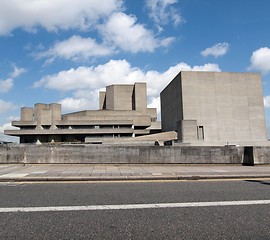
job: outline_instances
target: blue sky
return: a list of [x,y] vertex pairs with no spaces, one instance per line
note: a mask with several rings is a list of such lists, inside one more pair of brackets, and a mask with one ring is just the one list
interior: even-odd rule
[[4,130],[10,128],[10,121],[20,117],[20,108],[24,106],[32,107],[37,102],[48,103],[57,102],[62,103],[62,109],[63,113],[81,110],[98,108],[98,92],[107,85],[115,83],[133,83],[137,81],[146,81],[148,85],[148,103],[150,107],[159,107],[159,93],[180,70],[189,70],[243,72],[258,72],[262,74],[266,118],[267,126],[270,127],[270,18],[269,14],[270,0],[218,0],[128,0],[124,1],[116,0],[1,0],[0,17],[0,139],[7,139],[2,134]]

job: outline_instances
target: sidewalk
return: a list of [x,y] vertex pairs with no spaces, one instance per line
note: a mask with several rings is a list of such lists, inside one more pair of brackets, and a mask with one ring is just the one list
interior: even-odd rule
[[211,179],[226,179],[249,178],[270,178],[270,165],[245,166],[239,165],[183,165],[175,164],[152,165],[148,164],[128,165],[124,164],[120,165],[110,164],[103,165],[95,164],[59,164],[55,165],[49,164],[34,164],[25,165],[17,164],[0,164],[0,182],[15,181],[100,181],[123,180],[188,180]]

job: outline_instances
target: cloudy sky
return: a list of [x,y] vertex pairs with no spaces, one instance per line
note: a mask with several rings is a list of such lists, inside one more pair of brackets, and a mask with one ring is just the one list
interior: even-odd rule
[[269,13],[270,5],[269,0],[245,0],[100,0],[1,0],[0,16],[0,140],[4,138],[2,132],[9,127],[11,120],[18,119],[20,114],[20,108],[24,106],[32,107],[37,102],[45,103],[60,102],[64,113],[73,111],[98,108],[98,92],[107,85],[115,83],[133,83],[137,81],[147,82],[148,88],[148,106],[159,108],[159,93],[179,71],[184,70],[222,71],[241,72],[258,72],[262,74],[264,98],[267,126],[270,127],[270,17]]

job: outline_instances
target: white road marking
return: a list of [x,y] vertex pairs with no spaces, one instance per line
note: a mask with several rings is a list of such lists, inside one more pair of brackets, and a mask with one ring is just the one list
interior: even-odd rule
[[270,204],[270,200],[251,200],[249,201],[230,201],[208,202],[197,202],[175,203],[167,203],[145,204],[138,204],[116,205],[101,205],[79,206],[62,206],[40,207],[20,207],[4,208],[0,208],[0,213],[21,212],[46,212],[69,211],[85,211],[108,210],[123,210],[142,209],[146,209],[169,208],[175,208],[198,207],[204,207],[227,206],[234,206],[257,205],[263,205]]
[[164,174],[160,173],[152,173],[153,176],[162,176]]
[[29,173],[31,174],[43,174],[49,172],[47,170],[45,171],[35,171]]
[[0,186],[1,186],[16,187],[22,185],[23,185],[23,183],[19,183],[7,182],[0,182]]
[[5,174],[0,176],[0,178],[21,178],[26,176],[30,174],[27,173],[8,173],[10,174]]

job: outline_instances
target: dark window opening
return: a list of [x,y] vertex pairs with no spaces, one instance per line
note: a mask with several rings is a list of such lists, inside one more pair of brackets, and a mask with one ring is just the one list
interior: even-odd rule
[[203,126],[198,126],[197,129],[197,136],[198,140],[204,140],[204,130]]

